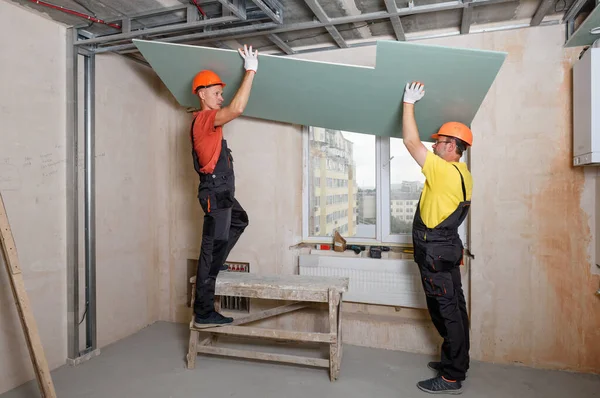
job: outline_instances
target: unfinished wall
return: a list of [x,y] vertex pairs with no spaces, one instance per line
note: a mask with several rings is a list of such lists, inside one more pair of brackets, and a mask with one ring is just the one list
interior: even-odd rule
[[521,363],[534,366],[600,372],[600,299],[594,295],[599,286],[600,276],[592,274],[592,249],[595,226],[592,218],[595,213],[595,168],[572,168],[571,66],[577,60],[581,48],[563,50],[564,30],[558,26],[532,30],[509,32],[483,36],[473,44],[509,52],[509,57],[474,124],[476,131],[481,131],[481,138],[473,152],[473,174],[479,188],[474,189],[472,242],[476,258],[473,264],[472,284],[473,352],[476,358],[488,361]]
[[[67,356],[66,225],[65,167],[66,155],[66,27],[11,3],[0,1],[0,55],[2,96],[0,100],[0,190],[6,205],[21,262],[24,280],[49,365],[53,369],[64,364]],[[113,55],[101,55],[96,58],[96,198],[97,307],[98,347],[102,347],[135,332],[158,319],[158,266],[161,254],[162,230],[151,227],[167,217],[163,178],[166,169],[162,152],[169,150],[163,145],[172,131],[169,119],[182,120],[182,110],[176,108],[158,79],[149,68]],[[3,263],[0,259],[0,394],[31,379],[34,375]],[[84,313],[84,270],[80,267],[81,302],[79,312]],[[83,60],[80,64],[80,100],[83,100]],[[83,140],[81,131],[79,153],[79,164],[83,167]],[[85,342],[85,321],[81,325],[81,344]],[[83,169],[79,169],[80,186],[83,193]],[[83,218],[83,199],[79,213]],[[80,232],[83,238],[83,222]]]
[[[564,32],[562,25],[532,29],[489,33],[423,41],[430,44],[507,51],[509,56],[474,122],[475,146],[472,150],[472,169],[475,180],[472,213],[472,250],[476,257],[471,263],[472,358],[480,360],[584,371],[600,371],[600,302],[594,295],[600,279],[592,274],[591,244],[593,229],[590,217],[594,212],[594,171],[571,168],[570,68],[581,49],[563,50]],[[301,131],[293,126],[242,119],[226,127],[225,134],[234,150],[238,177],[237,195],[249,212],[251,223],[229,260],[250,261],[252,272],[275,273],[295,273],[298,250],[289,248],[301,240]],[[187,131],[181,131],[176,139],[170,182],[171,212],[170,269],[162,271],[171,286],[163,285],[161,319],[188,322],[186,261],[197,257],[200,242],[201,212],[196,199],[197,179],[191,164]],[[351,344],[428,353],[437,352],[439,342],[424,311],[348,303],[344,308],[344,340]],[[374,66],[375,46],[302,55],[301,58]],[[254,221],[274,214],[277,221]],[[293,322],[305,328],[306,319],[302,317]],[[402,95],[404,82],[398,82],[398,96]],[[316,321],[309,325],[325,326]]]
[[96,60],[96,209],[98,324],[98,345],[103,346],[127,336],[158,320],[158,266],[162,237],[154,225],[159,225],[166,214],[160,207],[165,194],[162,176],[166,166],[161,160],[167,135],[172,133],[168,120],[172,114],[181,117],[182,111],[175,109],[151,69],[116,55],[98,55]]
[[[65,222],[65,77],[66,41],[63,27],[6,2],[0,2],[0,63],[1,67],[0,84],[2,91],[0,98],[0,189],[11,225],[22,269],[24,282],[50,368],[58,366],[65,362],[67,340]],[[33,372],[4,264],[4,257],[0,256],[0,393],[32,378]]]

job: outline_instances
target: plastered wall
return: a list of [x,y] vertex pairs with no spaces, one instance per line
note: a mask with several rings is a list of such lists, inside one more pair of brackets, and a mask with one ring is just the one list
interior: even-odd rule
[[[64,153],[65,135],[65,51],[65,28],[6,2],[0,2],[0,93],[0,190],[5,204],[21,265],[24,282],[49,365],[55,367],[65,362],[67,340],[65,222],[65,157]],[[0,257],[0,393],[33,377],[33,372],[2,255]]]
[[[510,53],[473,124],[475,136],[471,167],[475,180],[472,210],[472,248],[475,258],[470,264],[471,286],[472,357],[479,360],[600,373],[600,300],[594,294],[600,284],[599,275],[592,275],[592,249],[595,177],[596,171],[571,167],[571,67],[581,49],[563,49],[564,31],[562,25],[532,29],[490,33],[423,41],[432,44],[503,51]],[[241,118],[225,127],[225,135],[233,148],[237,170],[237,196],[250,213],[250,225],[229,258],[234,261],[250,261],[252,272],[273,273],[295,273],[299,250],[294,248],[301,238],[301,130],[297,127]],[[171,282],[161,293],[161,319],[189,322],[185,260],[196,258],[200,247],[201,213],[195,195],[197,181],[189,157],[189,144],[183,131],[178,133],[169,191],[178,198],[171,208],[171,256],[168,270],[161,271]],[[344,309],[344,341],[351,344],[428,353],[437,353],[439,341],[424,311],[347,303]],[[373,66],[375,61],[375,47],[363,47],[301,55],[310,59]],[[327,328],[322,318],[299,314],[279,324],[301,328]],[[405,82],[398,82],[398,96],[402,95]]]
[[169,96],[154,74],[149,68],[115,55],[103,55],[96,58],[96,239],[98,344],[102,346],[123,338],[156,321],[159,313],[158,297],[160,248],[164,243],[161,230],[153,227],[161,224],[165,213],[161,211],[165,194],[164,179],[163,143],[174,128],[170,122],[174,114],[181,119],[182,111],[174,108]]

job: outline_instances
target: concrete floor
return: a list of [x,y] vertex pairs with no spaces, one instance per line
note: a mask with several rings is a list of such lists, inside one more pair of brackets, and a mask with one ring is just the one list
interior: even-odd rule
[[[58,398],[82,397],[89,398],[187,398],[191,397],[296,398],[346,397],[393,398],[429,397],[415,387],[416,381],[434,375],[426,366],[429,356],[345,345],[340,377],[335,383],[329,382],[328,370],[217,357],[199,356],[195,370],[186,370],[185,364],[188,336],[187,325],[157,322],[136,334],[103,349],[100,356],[76,367],[64,366],[52,372]],[[600,396],[600,376],[538,370],[514,366],[504,366],[473,362],[461,396],[494,398],[519,397],[563,398],[568,396],[580,398]],[[33,381],[0,396],[0,398],[31,398],[40,396],[36,383]],[[280,346],[269,349],[279,351]]]

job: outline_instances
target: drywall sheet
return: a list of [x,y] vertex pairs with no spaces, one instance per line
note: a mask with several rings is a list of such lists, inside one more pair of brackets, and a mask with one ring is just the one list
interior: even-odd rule
[[[595,7],[595,8],[587,17],[574,33],[569,39],[565,45],[565,47],[571,47],[584,46],[593,44],[596,40],[600,39],[600,4]],[[592,34],[590,30],[597,28],[598,34]]]
[[[405,83],[415,80],[425,83],[426,95],[417,105],[417,121],[422,139],[427,140],[445,121],[454,120],[470,125],[506,57],[506,53],[444,47],[403,42],[378,41],[376,51],[376,64],[374,68],[330,63],[259,54],[259,67],[244,115],[269,120],[385,136],[401,137],[402,100]],[[149,41],[133,40],[137,47],[181,105],[188,107],[199,107],[198,99],[191,92],[191,80],[200,69],[213,69],[227,84],[223,92],[226,102],[230,101],[238,87],[244,74],[243,60],[237,51]]]

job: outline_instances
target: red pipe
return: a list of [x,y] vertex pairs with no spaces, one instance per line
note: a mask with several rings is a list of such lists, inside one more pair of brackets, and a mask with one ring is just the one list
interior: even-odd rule
[[197,2],[196,0],[191,0],[193,4],[197,7],[198,11],[205,17],[206,17],[206,13],[205,13]]
[[73,15],[90,20],[91,21],[107,25],[117,29],[121,29],[120,25],[112,23],[109,23],[91,16],[69,9],[64,7],[51,4],[43,1],[33,0],[29,0],[30,2],[44,6],[64,12]]

